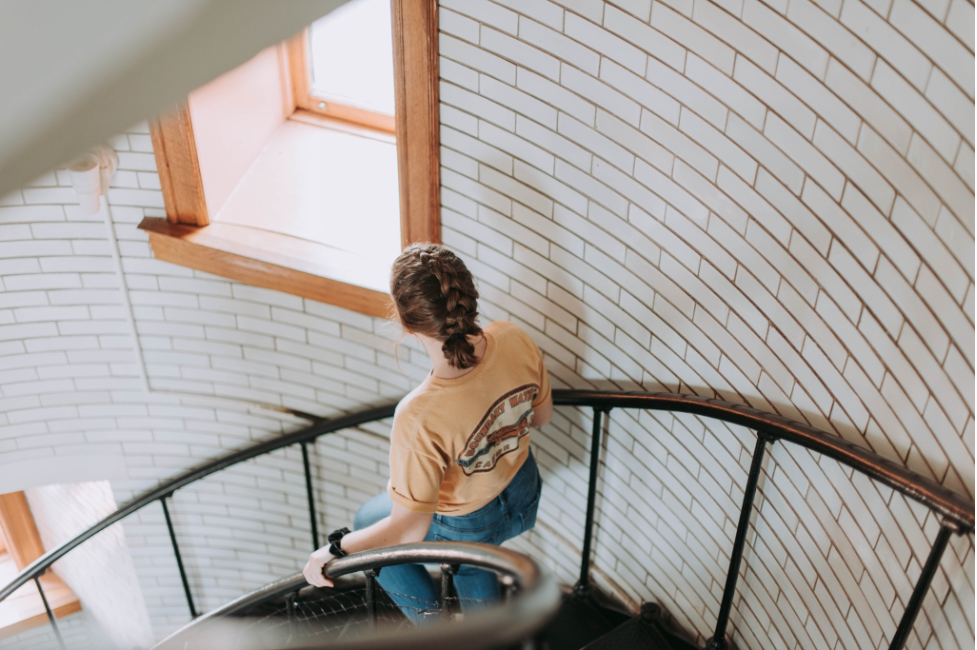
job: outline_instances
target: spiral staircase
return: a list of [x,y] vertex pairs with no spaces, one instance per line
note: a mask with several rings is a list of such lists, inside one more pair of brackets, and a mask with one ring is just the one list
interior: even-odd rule
[[[167,502],[177,490],[223,469],[292,445],[301,446],[313,546],[320,544],[308,447],[316,438],[392,416],[395,404],[371,408],[258,443],[190,470],[141,495],[80,534],[37,559],[0,590],[0,602],[32,580],[44,599],[40,577],[52,564],[106,528],[150,504],[161,503],[192,622],[157,646],[161,648],[272,648],[466,648],[545,648],[556,650],[692,649],[698,646],[669,628],[667,614],[656,603],[644,603],[638,611],[630,611],[597,589],[591,582],[593,528],[603,430],[602,419],[611,409],[641,409],[688,413],[746,427],[756,433],[756,443],[746,482],[718,617],[706,645],[707,650],[730,648],[727,633],[764,457],[772,443],[797,445],[834,460],[925,506],[939,517],[940,526],[888,648],[901,650],[906,644],[950,537],[973,534],[975,504],[949,489],[848,441],[807,425],[747,407],[695,396],[659,393],[554,390],[554,405],[593,409],[586,519],[582,533],[580,574],[575,586],[560,585],[531,558],[510,550],[474,544],[432,543],[378,549],[334,560],[325,570],[337,582],[334,589],[309,588],[300,574],[277,581],[199,617]],[[385,596],[374,581],[382,567],[404,563],[422,563],[440,566],[442,598],[431,612],[439,624],[413,628]],[[493,570],[499,575],[504,595],[499,605],[470,616],[459,616],[451,578],[457,566],[467,564]],[[65,649],[54,614],[47,608],[49,620],[61,649]]]

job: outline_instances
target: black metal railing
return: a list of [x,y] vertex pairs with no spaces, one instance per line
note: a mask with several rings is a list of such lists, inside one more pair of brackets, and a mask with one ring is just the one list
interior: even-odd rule
[[753,508],[753,504],[768,439],[765,434],[759,432],[746,485],[728,570],[716,626],[714,633],[707,643],[707,650],[718,650],[725,647],[726,630],[739,573],[745,541]]
[[[486,544],[455,542],[426,542],[371,550],[334,559],[324,569],[324,575],[333,580],[362,571],[366,577],[365,599],[368,627],[375,632],[366,639],[371,650],[422,648],[426,650],[455,650],[462,647],[471,650],[508,645],[532,638],[555,613],[561,601],[561,590],[555,577],[526,555],[509,549]],[[506,589],[507,597],[496,607],[479,612],[479,616],[466,617],[450,626],[425,626],[405,632],[396,628],[387,630],[377,629],[377,613],[379,594],[375,581],[382,569],[398,564],[441,564],[442,578],[440,617],[442,621],[450,617],[447,594],[451,593],[453,576],[459,566],[472,566],[495,572]],[[274,582],[201,617],[154,646],[154,650],[208,648],[207,627],[270,596],[296,591],[307,583],[301,573],[283,580]],[[329,643],[329,649],[362,648],[363,638],[347,642]],[[288,648],[319,647],[318,643],[292,639]],[[530,642],[524,650],[532,650],[535,646]],[[202,642],[193,641],[202,637]]]
[[[198,615],[175,531],[166,501],[179,489],[217,472],[240,463],[292,445],[304,446],[321,436],[387,418],[393,415],[396,404],[392,403],[326,421],[321,421],[301,430],[260,442],[244,449],[230,453],[186,471],[133,499],[87,529],[41,556],[22,570],[12,581],[0,590],[0,603],[29,581],[33,580],[43,601],[47,602],[39,577],[69,552],[107,528],[145,507],[157,502],[161,504],[169,537],[173,548],[190,615],[195,619]],[[314,517],[314,500],[311,492],[312,478],[309,463],[304,463],[306,484],[309,489],[310,515]],[[65,649],[53,612],[47,607],[47,616],[54,630],[60,648]],[[317,536],[313,541],[317,549]],[[307,458],[307,451],[302,455]]]
[[[940,529],[890,645],[890,650],[901,650],[905,644],[951,534],[966,534],[974,531],[974,503],[932,480],[837,436],[778,415],[727,402],[690,395],[662,393],[557,390],[552,393],[555,405],[593,408],[593,427],[590,461],[590,472],[580,574],[575,593],[582,598],[588,594],[603,416],[616,408],[656,410],[688,413],[743,426],[756,431],[758,438],[746,486],[717,623],[707,647],[716,650],[727,648],[725,637],[750,520],[754,509],[753,501],[766,447],[778,441],[798,445],[839,462],[922,504],[942,518]],[[396,405],[388,404],[313,425],[305,429],[261,442],[243,450],[231,453],[190,470],[134,499],[90,528],[37,559],[0,591],[0,602],[32,579],[43,596],[38,577],[60,558],[101,531],[151,503],[161,501],[191,616],[197,615],[189,583],[165,500],[177,490],[197,480],[236,464],[288,446],[301,445],[314,546],[319,547],[312,480],[307,445],[318,437],[392,416]],[[49,609],[48,616],[56,631],[56,619]]]
[[689,413],[747,427],[757,432],[757,441],[748,477],[719,613],[713,635],[707,640],[707,650],[726,650],[726,633],[750,521],[763,458],[767,445],[779,441],[796,444],[833,459],[892,488],[942,516],[941,528],[888,650],[902,650],[935,574],[951,533],[963,534],[974,531],[975,504],[932,480],[839,437],[778,415],[723,401],[696,396],[665,393],[578,391],[554,391],[554,402],[558,404],[592,408],[594,425],[590,462],[590,475],[581,571],[576,592],[586,594],[589,577],[591,538],[593,534],[593,516],[596,503],[596,472],[600,459],[599,429],[602,416],[614,408],[630,408]]

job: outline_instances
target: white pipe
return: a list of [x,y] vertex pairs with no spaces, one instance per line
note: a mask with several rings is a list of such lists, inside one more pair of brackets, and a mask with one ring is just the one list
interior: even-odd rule
[[78,195],[81,209],[84,214],[95,214],[99,210],[102,181],[100,171],[100,159],[94,154],[90,153],[82,156],[69,165],[68,169],[73,188]]
[[149,394],[150,390],[145,363],[142,352],[127,285],[110,208],[107,196],[105,201],[99,207],[99,212],[103,217],[107,230],[107,234],[111,252],[119,280],[124,310],[128,323],[133,346],[133,350],[140,375],[140,383],[143,391]]

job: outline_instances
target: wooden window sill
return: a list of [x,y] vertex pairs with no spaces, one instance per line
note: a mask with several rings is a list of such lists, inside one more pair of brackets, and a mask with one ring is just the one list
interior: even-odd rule
[[394,137],[299,110],[279,126],[209,225],[175,224],[165,219],[146,218],[139,227],[148,231],[156,258],[251,284],[283,291],[380,317],[389,315],[388,283],[390,266],[401,250],[396,146]]
[[[158,259],[249,284],[308,298],[377,317],[387,317],[390,313],[390,294],[362,286],[364,278],[372,278],[375,284],[378,269],[370,261],[323,244],[251,227],[217,222],[205,227],[195,227],[172,223],[162,218],[145,218],[138,227],[148,232],[153,255]],[[390,270],[383,269],[384,278]]]
[[327,260],[333,271],[325,277],[383,292],[388,289],[389,268],[402,250],[400,228],[396,145],[391,136],[373,132],[369,137],[337,127],[337,122],[324,120],[316,125],[289,119],[283,122],[272,134],[262,150],[210,223],[247,227],[321,244],[331,251]]
[[[8,638],[28,630],[48,624],[48,618],[43,603],[35,585],[31,582],[25,585],[0,604],[0,639]],[[42,588],[55,616],[59,619],[81,610],[79,599],[57,575],[49,572],[40,578]],[[8,554],[0,555],[0,585],[9,582],[17,573],[16,565]]]
[[[389,316],[388,276],[390,265],[403,248],[415,242],[440,242],[440,182],[438,36],[437,0],[392,0],[395,116],[367,126],[350,123],[364,116],[341,111],[301,90],[308,73],[303,36],[257,56],[191,94],[174,112],[151,122],[151,135],[168,219],[145,219],[140,227],[147,231],[156,258],[258,286],[274,289],[379,317]],[[399,241],[385,219],[399,215]],[[311,128],[308,141],[295,135]],[[351,146],[351,138],[365,141]]]

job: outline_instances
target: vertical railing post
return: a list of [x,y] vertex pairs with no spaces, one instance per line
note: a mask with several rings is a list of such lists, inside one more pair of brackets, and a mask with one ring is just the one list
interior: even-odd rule
[[933,578],[936,572],[951,535],[957,530],[956,526],[946,520],[942,524],[925,564],[913,590],[911,596],[888,650],[900,650],[904,647],[913,628],[914,623]]
[[587,502],[580,574],[578,582],[574,589],[574,594],[578,597],[587,597],[589,593],[589,575],[595,505],[601,443],[602,414],[608,412],[610,408],[594,407]]
[[500,587],[502,588],[504,602],[509,603],[514,597],[517,591],[517,589],[514,578],[510,575],[504,575],[499,578]]
[[742,556],[753,508],[754,500],[767,442],[773,439],[759,431],[747,483],[745,487],[741,510],[728,570],[720,609],[714,635],[706,643],[706,650],[725,650],[727,646],[725,636],[741,564]]
[[166,502],[167,498],[172,497],[172,493],[159,499],[162,506],[164,515],[168,530],[181,579],[191,617],[194,619],[198,616],[192,596],[187,576],[179,549],[178,545],[168,508]]
[[299,592],[290,592],[286,597],[286,609],[288,628],[288,636],[286,639],[286,648],[296,631],[296,602],[298,598]]
[[453,588],[453,577],[457,572],[460,566],[447,563],[441,563],[441,598],[440,619],[443,621],[449,619],[451,615],[449,600],[451,592]]
[[305,440],[300,443],[302,452],[304,470],[311,528],[311,533],[313,544],[313,552],[319,548],[319,541],[317,527],[317,520],[314,495],[307,443]]
[[[503,575],[498,578],[502,592],[502,598],[506,604],[511,604],[514,600],[519,590],[514,578],[510,575]],[[536,650],[540,645],[540,633],[538,631],[537,634],[523,640],[520,646],[520,650]]]
[[56,618],[47,600],[40,581],[39,576],[34,576],[34,580],[46,612],[59,646],[62,650],[66,650],[66,648],[57,623]]
[[377,577],[381,569],[371,569],[364,572],[366,578],[365,589],[365,596],[367,608],[368,620],[371,631],[375,632],[377,623]]

